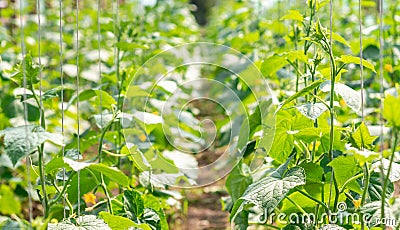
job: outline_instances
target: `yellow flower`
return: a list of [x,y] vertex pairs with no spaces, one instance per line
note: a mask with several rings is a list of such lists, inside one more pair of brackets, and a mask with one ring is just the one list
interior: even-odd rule
[[146,141],[147,138],[145,134],[140,135],[138,138],[141,139],[139,140],[143,142]]
[[[318,149],[321,144],[321,142],[320,141],[316,141],[315,144],[315,150],[319,150]],[[312,151],[314,147],[314,143],[311,143],[308,148],[309,148],[309,151]]]
[[393,72],[393,68],[391,64],[386,64],[385,63],[384,68],[387,72],[392,73]]
[[355,207],[355,209],[358,209],[360,207],[361,203],[361,199],[357,199],[359,200],[353,200],[353,203]]
[[84,201],[88,204],[88,203],[95,204],[96,204],[96,196],[91,192],[84,194],[83,197]]

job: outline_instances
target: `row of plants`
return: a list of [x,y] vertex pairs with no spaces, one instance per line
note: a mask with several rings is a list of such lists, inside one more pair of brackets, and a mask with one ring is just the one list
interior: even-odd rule
[[[236,78],[217,67],[199,69],[203,78],[222,82],[237,95],[244,108],[239,110],[233,99],[226,102],[230,116],[212,117],[215,127],[215,141],[209,149],[215,151],[230,146],[237,135],[237,141],[231,151],[240,157],[226,179],[226,188],[230,196],[222,199],[223,208],[230,213],[230,222],[235,228],[246,229],[250,225],[261,225],[267,228],[302,229],[349,229],[383,227],[382,218],[399,220],[399,200],[393,196],[395,182],[400,180],[399,149],[398,139],[400,126],[399,68],[398,7],[396,1],[385,4],[383,36],[383,67],[379,61],[379,19],[377,1],[361,1],[364,31],[362,47],[359,41],[358,1],[333,1],[332,27],[329,18],[329,1],[315,0],[266,3],[220,0],[213,9],[208,26],[199,28],[190,12],[195,7],[184,1],[154,1],[100,2],[99,8],[90,1],[81,1],[77,21],[74,1],[48,1],[41,9],[40,34],[35,2],[28,1],[23,10],[24,30],[20,26],[15,4],[1,12],[7,23],[2,26],[1,58],[0,141],[2,145],[0,167],[1,228],[73,229],[78,226],[89,229],[168,229],[168,223],[173,222],[177,212],[185,212],[185,202],[179,190],[169,189],[171,185],[196,186],[198,171],[188,170],[197,168],[196,154],[207,146],[207,129],[200,123],[205,116],[189,106],[182,117],[178,106],[173,107],[173,112],[165,114],[162,105],[170,100],[180,82],[190,79],[193,69],[184,65],[173,70],[178,74],[160,84],[153,76],[167,72],[182,63],[182,56],[172,52],[161,52],[174,46],[200,41],[212,42],[230,47],[247,56],[253,63],[236,67]],[[184,46],[179,50],[192,58],[207,58],[218,63],[223,56],[222,52],[199,53],[195,46]],[[191,85],[179,87],[184,92],[173,102],[181,105],[187,103],[187,96],[197,95],[202,90]],[[216,85],[203,93],[212,99],[223,101],[225,94]],[[265,94],[266,89],[257,86],[265,79],[276,96]],[[263,73],[247,78],[254,64]],[[301,221],[312,213],[318,221]],[[380,67],[384,69],[383,84],[379,81]],[[279,214],[285,214],[284,222],[276,218]],[[27,49],[20,48],[22,36]],[[300,219],[289,219],[290,214],[296,214]],[[212,108],[225,116],[228,112]],[[359,59],[360,45],[364,60]],[[354,217],[368,217],[357,222]],[[363,82],[359,77],[363,66]],[[383,86],[384,99],[379,91]],[[249,84],[241,78],[254,81]],[[381,134],[380,124],[385,121]],[[186,142],[201,143],[194,146]]]

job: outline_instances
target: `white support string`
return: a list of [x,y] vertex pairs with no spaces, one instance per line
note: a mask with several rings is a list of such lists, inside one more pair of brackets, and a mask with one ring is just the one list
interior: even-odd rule
[[[79,0],[76,0],[76,45],[76,85],[76,94],[77,100],[76,98],[77,116],[77,144],[78,158],[78,162],[80,159],[80,124],[79,117],[80,113],[79,108],[79,92],[80,88],[79,79]],[[77,198],[78,196],[77,203],[78,207],[77,212],[78,218],[80,215],[80,210],[81,200],[80,202],[81,197],[80,184],[80,170],[78,170],[77,173]]]
[[[100,43],[101,35],[101,27],[100,22],[101,4],[101,0],[98,0],[97,2],[98,6],[97,13],[97,30],[98,36],[97,34],[98,46],[98,64],[99,74],[100,92],[102,89],[102,77],[101,58],[101,41]],[[100,120],[100,124],[103,124],[103,116],[102,109],[103,111],[102,104],[102,93],[99,94],[99,98]],[[99,142],[99,144],[103,144],[101,143]],[[100,153],[99,153],[100,155],[102,154]]]
[[[42,94],[42,70],[41,65],[42,67],[41,56],[41,36],[42,38],[41,31],[41,9],[40,1],[42,0],[37,0],[37,11],[38,29],[38,57],[39,71],[38,75],[39,75],[39,102],[40,108],[44,108],[43,107]],[[41,123],[44,118],[43,110],[41,109],[39,111],[40,124],[43,125],[45,125]]]
[[[41,28],[41,8],[40,1],[42,0],[36,0],[38,27],[38,58],[39,70],[38,74],[39,80],[39,113],[40,125],[43,129],[47,128],[45,126],[45,116],[43,106],[43,102],[42,93],[43,89],[42,84],[42,71],[41,50],[41,39],[42,35]],[[45,187],[45,177],[43,173],[44,169],[44,148],[43,150],[44,145],[42,143],[41,152],[39,152],[39,168],[40,174],[43,179],[41,182],[43,193],[43,208],[45,216],[47,216],[48,210],[48,206],[47,193]]]
[[383,51],[384,47],[383,34],[383,0],[379,0],[379,18],[380,22],[379,27],[379,42],[380,46],[379,53],[379,59],[380,67],[379,71],[380,81],[380,94],[381,98],[380,109],[380,148],[381,158],[383,158],[383,147],[384,143],[383,138],[383,127],[384,123],[383,116],[383,100],[385,95],[384,94],[384,82],[383,61],[383,55],[384,57]]
[[360,71],[361,89],[361,114],[362,120],[364,123],[364,103],[365,105],[364,98],[364,85],[363,66],[363,44],[362,25],[362,7],[361,0],[359,0],[358,8],[359,20],[359,41],[360,49],[359,53],[360,57]]
[[[330,7],[329,11],[330,15],[330,51],[332,54],[333,44],[333,0],[330,0],[329,3]],[[334,170],[332,166],[331,170],[330,187],[330,189],[328,203],[328,207],[330,207],[333,189],[334,177]],[[333,72],[333,63],[330,64],[331,70]],[[333,159],[333,152],[328,153],[331,154],[330,158]],[[334,98],[330,98],[331,101],[335,99]],[[333,131],[330,135],[334,135]],[[336,73],[331,73],[333,74],[332,77]],[[332,126],[333,126],[333,124],[329,124]],[[333,80],[335,79],[331,79],[331,81]],[[330,120],[333,121],[333,120],[334,119]],[[329,108],[332,109],[334,108]],[[331,116],[333,116],[332,114]],[[334,208],[336,208],[335,206]]]
[[[379,46],[380,44],[379,51],[379,60],[380,66],[379,70],[380,84],[380,133],[380,169],[380,177],[382,185],[383,188],[385,183],[386,178],[385,176],[383,162],[384,156],[383,154],[384,142],[383,125],[384,127],[383,110],[383,103],[385,95],[384,94],[384,81],[383,62],[384,62],[383,58],[384,54],[383,25],[383,0],[379,0]],[[385,191],[383,191],[381,200],[382,200],[380,213],[381,211],[381,217],[384,217],[385,213],[385,198],[386,200],[385,194],[386,196]],[[384,225],[382,225],[382,229],[384,229],[387,227]]]
[[[24,120],[25,130],[25,144],[27,148],[29,146],[28,131],[28,110],[26,101],[27,99],[27,86],[26,65],[25,60],[26,50],[24,38],[24,34],[23,13],[23,5],[22,0],[19,0],[19,17],[20,29],[21,45],[22,63],[23,85],[23,92],[24,90],[23,97]],[[30,149],[26,148],[26,165],[27,173],[28,201],[29,219],[30,229],[32,229],[33,214],[32,197],[31,190],[32,192],[31,176],[30,169],[31,165],[31,161],[29,155],[29,150]]]
[[[62,6],[63,8],[62,0],[59,0],[59,45],[60,65],[60,77],[61,93],[60,97],[61,105],[61,131],[63,139],[63,143],[65,138],[64,133],[64,113],[65,115],[64,106],[64,88],[63,63],[63,38],[62,17]],[[66,202],[64,196],[63,198],[63,217],[65,220],[66,216]],[[63,168],[62,181],[63,179],[63,189],[66,185],[65,179],[66,177],[66,170],[67,169]],[[64,145],[61,148],[63,158],[65,155],[65,149]]]

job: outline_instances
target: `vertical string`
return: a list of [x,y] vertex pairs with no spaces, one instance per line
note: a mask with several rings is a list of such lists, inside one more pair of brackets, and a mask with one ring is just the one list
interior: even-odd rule
[[[76,85],[77,83],[76,90],[76,94],[77,100],[76,98],[77,115],[76,120],[77,118],[77,143],[78,159],[79,162],[80,158],[80,122],[79,117],[80,113],[79,108],[79,85],[80,87],[79,80],[79,0],[76,0],[76,45],[75,43],[76,49]],[[80,192],[80,170],[78,170],[77,173],[77,198],[78,196],[77,202],[78,208],[77,212],[79,218],[80,215],[80,208],[81,200],[80,202],[81,197]]]
[[[64,90],[63,59],[63,38],[62,17],[62,0],[59,0],[59,45],[60,65],[60,76],[61,94],[60,98],[61,104],[61,130],[63,142],[64,144],[64,137],[65,139],[64,132],[64,112],[65,114],[64,107]],[[67,169],[63,168],[62,181],[63,179],[63,189],[66,185],[66,180],[65,182],[66,176],[66,170]],[[63,217],[65,220],[66,216],[66,202],[64,197],[63,199]],[[65,153],[65,148],[63,144],[62,146],[62,156],[64,159]]]
[[[385,178],[383,160],[384,159],[383,152],[384,141],[383,128],[384,123],[383,116],[383,111],[384,89],[384,85],[383,58],[384,41],[383,40],[383,0],[379,0],[379,46],[380,44],[379,51],[379,60],[380,66],[379,70],[380,80],[380,100],[381,98],[380,107],[380,167],[381,165],[380,170],[382,187],[384,187],[385,183]],[[383,191],[382,194],[381,201],[382,199],[381,208],[381,218],[385,216],[385,191]],[[382,229],[385,229],[385,225],[382,225]]]
[[[46,128],[45,121],[45,117],[43,105],[42,90],[43,92],[42,83],[42,73],[41,50],[41,6],[40,1],[42,0],[36,0],[38,27],[38,59],[39,69],[38,73],[39,81],[39,112],[40,126],[44,129]],[[41,184],[43,192],[43,206],[44,216],[47,217],[48,211],[48,201],[45,183],[44,166],[44,144],[42,144],[40,148],[41,149],[38,154],[39,154],[39,170],[40,176],[43,181],[41,181]]]
[[381,98],[380,109],[380,148],[381,155],[383,158],[383,143],[384,145],[383,136],[383,127],[384,123],[383,118],[383,108],[384,90],[383,59],[383,50],[384,46],[383,35],[383,0],[379,0],[379,18],[380,22],[379,27],[379,42],[380,46],[379,53],[379,60],[380,66],[379,70],[380,80],[380,94]]
[[[97,28],[98,52],[98,66],[99,74],[100,92],[102,89],[102,77],[101,58],[101,49],[100,51],[101,45],[101,41],[100,43],[101,36],[101,32],[100,27],[101,29],[100,20],[101,4],[101,0],[98,0],[97,2],[98,6],[97,13]],[[103,116],[102,109],[103,111],[102,104],[102,93],[100,93],[99,98],[100,106],[99,104],[100,114],[100,124],[103,124]],[[101,143],[99,142],[99,144],[103,144]],[[99,153],[100,155],[102,154],[100,153]]]
[[39,74],[39,105],[40,107],[39,112],[39,116],[42,127],[44,125],[43,122],[44,116],[43,112],[45,111],[41,108],[43,108],[42,93],[42,70],[41,65],[42,67],[41,56],[41,8],[40,1],[42,0],[37,0],[37,9],[38,29],[38,55],[39,71],[38,76]]
[[361,112],[362,120],[364,123],[364,85],[363,66],[363,46],[362,27],[362,9],[361,0],[359,0],[358,5],[359,23],[359,41],[360,49],[359,53],[360,57],[360,70],[361,88]]
[[[330,6],[329,12],[330,16],[330,51],[332,55],[333,43],[333,4],[332,0],[330,0],[329,4]],[[334,177],[334,170],[332,166],[331,170],[330,187],[330,189],[328,203],[328,207],[330,208],[331,201],[333,189]],[[333,69],[334,67],[332,62],[331,61],[330,68],[331,66],[332,78],[334,78],[334,74],[335,74]],[[331,148],[330,149],[330,153],[329,151],[331,161],[333,158],[333,152]],[[329,135],[333,136],[334,135],[333,128],[331,128],[331,134]],[[333,126],[333,118],[331,118],[331,124],[329,125]],[[331,106],[334,99],[334,98],[330,98],[331,102]],[[331,107],[331,111],[333,109],[332,105]],[[331,92],[331,97],[332,97],[333,94]],[[331,142],[333,138],[334,137],[331,137]],[[331,81],[334,81],[334,79],[331,79]],[[331,91],[333,90],[331,87]],[[332,113],[331,116],[333,116]],[[332,144],[333,143],[329,144],[332,145]]]
[[27,182],[28,189],[27,194],[28,192],[28,199],[29,219],[30,229],[32,229],[32,222],[33,218],[32,211],[33,210],[32,205],[32,197],[31,190],[32,192],[31,176],[30,169],[31,165],[31,161],[29,156],[29,152],[28,145],[29,147],[28,132],[28,110],[26,101],[27,99],[27,89],[26,91],[27,86],[26,65],[25,59],[26,51],[25,43],[24,39],[24,35],[23,12],[23,5],[22,0],[19,0],[19,11],[20,15],[19,16],[21,44],[22,63],[23,85],[23,101],[24,117],[25,133],[25,137],[26,155]]

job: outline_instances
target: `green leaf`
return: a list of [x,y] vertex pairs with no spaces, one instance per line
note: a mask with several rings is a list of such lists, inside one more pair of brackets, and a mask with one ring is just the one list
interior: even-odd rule
[[162,123],[163,119],[161,116],[154,114],[146,112],[139,111],[135,111],[137,112],[134,112],[133,117],[135,118],[141,122],[146,125],[151,125],[158,124]]
[[14,194],[14,192],[10,187],[3,183],[0,187],[0,208],[1,206],[0,213],[1,213],[5,215],[18,214],[20,214],[21,210],[21,204],[20,202]]
[[[397,162],[392,162],[391,170],[389,175],[389,179],[391,182],[395,182],[400,180],[400,164],[396,163]],[[386,176],[387,176],[388,171],[390,163],[391,162],[387,159],[382,159],[382,164],[381,163],[381,161],[378,161],[375,163],[373,165],[375,172],[380,172],[380,168],[383,164],[383,170]]]
[[[268,122],[275,120],[270,116],[273,116],[273,112],[274,108],[272,106],[272,100],[265,100],[260,102],[253,114],[252,114],[243,121],[240,129],[238,141],[237,145],[237,149],[243,152],[245,146],[251,139],[256,131],[258,131],[261,125],[266,134],[268,127]],[[258,147],[263,147],[262,145]]]
[[282,110],[278,112],[276,120],[276,129],[275,134],[271,148],[268,155],[278,162],[281,163],[285,162],[288,158],[292,151],[294,146],[295,135],[304,129],[313,126],[313,122],[309,119],[301,114],[296,110]]
[[95,114],[97,115],[93,115],[93,117],[95,121],[98,128],[105,128],[110,123],[114,121],[114,117],[113,114]]
[[103,211],[99,213],[99,217],[105,221],[111,229],[116,230],[124,230],[132,228],[130,227],[139,228],[145,230],[151,230],[151,229],[147,224],[141,223],[143,224],[138,224],[127,218],[120,216],[116,216],[111,214]]
[[323,176],[324,172],[323,168],[319,165],[315,163],[311,162],[307,162],[309,163],[303,163],[299,165],[302,169],[303,168],[306,174],[306,178],[307,182],[321,183]]
[[[341,56],[338,60],[346,64],[352,63],[359,64],[360,64],[360,58],[358,57],[347,55],[341,55]],[[362,60],[362,64],[364,67],[369,69],[376,73],[374,66],[372,63],[364,59]]]
[[276,73],[276,72],[287,64],[285,57],[280,56],[276,54],[272,55],[274,56],[269,57],[265,60],[264,61],[261,66],[261,71],[263,75],[267,77],[272,75]]
[[33,84],[35,84],[39,82],[39,77],[38,79],[39,73],[39,69],[41,68],[38,64],[34,62],[30,53],[28,53],[22,62],[18,64],[14,70],[14,72],[11,77],[11,80],[18,84],[19,86],[23,86],[24,84],[24,69],[25,71],[25,76],[27,88],[31,88]]
[[384,117],[389,123],[391,125],[394,127],[396,127],[400,128],[400,118],[399,114],[400,108],[400,97],[395,97],[389,94],[387,94],[384,100],[383,115]]
[[118,168],[114,167],[107,166],[103,164],[91,164],[88,168],[92,170],[96,171],[103,174],[106,177],[124,187],[128,187],[130,182],[129,178],[121,171]]
[[323,113],[328,110],[328,107],[322,103],[317,103],[311,104],[313,103],[307,103],[296,107],[300,113],[309,118],[314,120],[318,118]]
[[372,145],[375,140],[376,140],[377,136],[371,136],[367,126],[366,126],[364,122],[362,122],[355,132],[351,134],[350,139],[353,146],[358,148],[359,149],[365,149],[363,148],[370,149],[370,151],[373,147]]
[[240,161],[232,170],[227,178],[226,183],[226,187],[228,191],[232,198],[233,202],[236,202],[243,194],[247,188],[252,182],[252,178],[250,174],[250,170],[246,164],[244,164]]
[[314,82],[306,87],[303,88],[299,91],[293,95],[291,96],[286,100],[278,107],[277,112],[286,105],[293,101],[294,100],[309,93],[321,85],[323,81],[322,79],[321,79]]
[[351,46],[346,40],[346,39],[342,37],[342,36],[338,34],[333,32],[333,34],[332,39],[345,45],[350,48]]
[[95,215],[86,215],[78,217],[75,221],[68,220],[61,222],[57,224],[48,224],[48,230],[111,230],[111,229],[102,219],[98,219]]
[[231,213],[231,221],[235,219],[238,214],[243,211],[245,205],[250,204],[256,205],[260,209],[264,210],[264,216],[267,216],[272,213],[282,200],[284,199],[291,189],[301,185],[304,185],[306,181],[305,176],[304,170],[300,167],[295,167],[288,170],[288,165],[292,158],[289,158],[286,163],[282,165],[275,171],[270,175],[263,178],[250,185],[246,190],[241,198],[235,203]]
[[[353,111],[357,112],[360,110],[361,106],[361,94],[349,87],[343,84],[339,83],[335,83],[334,88],[335,93],[336,93],[341,96],[346,103]],[[331,81],[327,81],[321,84],[321,91],[326,92],[330,92],[331,90]]]
[[157,230],[162,230],[161,225],[161,220],[158,214],[154,209],[150,208],[145,208],[144,211],[143,215],[141,219],[141,220],[149,225],[152,229]]
[[302,61],[306,63],[308,62],[308,58],[307,55],[305,55],[303,51],[299,50],[294,50],[296,51],[290,51],[285,54],[286,58],[291,62],[293,62],[297,60],[298,60]]
[[378,60],[379,58],[379,54],[380,52],[378,47],[374,45],[370,45],[372,44],[368,45],[368,46],[364,48],[363,52],[363,56],[367,59]]
[[304,20],[303,16],[301,15],[299,11],[295,10],[289,10],[289,13],[280,18],[280,20],[295,20],[301,22]]
[[[93,102],[93,106],[98,106],[101,104],[103,109],[111,109],[113,105],[116,105],[117,103],[114,98],[105,91],[96,89],[90,89],[80,92],[78,97],[80,102],[81,101],[87,101],[95,97],[95,101]],[[67,106],[67,109],[75,102],[77,97],[75,96],[73,97],[72,97]],[[100,104],[100,100],[101,98],[101,102]]]
[[[381,218],[381,201],[374,201],[369,203],[368,203],[361,207],[360,210],[362,214],[363,212],[363,216],[367,216],[370,217],[368,220],[367,226],[370,228],[379,225]],[[393,219],[393,215],[389,207],[386,202],[385,206],[385,210],[384,217],[388,220]]]
[[366,126],[364,122],[362,122],[358,127],[355,132],[350,135],[351,138],[350,139],[353,146],[358,148],[359,149],[364,149],[364,148],[368,149],[372,149],[373,146],[372,145],[376,139],[377,138],[379,137],[375,136],[371,136],[367,126]]
[[347,151],[347,153],[354,155],[354,156],[359,163],[360,166],[363,166],[366,162],[370,162],[378,158],[379,157],[379,153],[374,152],[367,149],[360,150],[356,148],[350,147]]
[[[42,128],[34,125],[30,125],[26,126],[12,127],[0,131],[0,143],[2,142],[4,146],[5,151],[11,160],[14,166],[20,159],[24,157],[37,150],[37,147],[46,141],[49,141],[55,144],[59,145],[63,145],[62,139],[63,140],[62,136],[58,134],[54,134],[47,132]],[[1,141],[2,136],[3,141]]]
[[[339,156],[333,160],[327,165],[330,166],[334,169],[334,174],[338,184],[340,188],[341,187],[345,184],[346,181],[357,174],[360,170],[360,169],[354,156]],[[359,185],[356,181],[353,180],[353,181],[347,184],[347,188],[352,190],[361,194],[362,193],[361,189]]]
[[124,191],[124,209],[126,213],[128,218],[135,221],[136,222],[138,222],[144,212],[144,203],[140,193],[134,190],[128,190]]
[[86,169],[92,170],[102,174],[107,177],[111,180],[116,182],[120,184],[121,186],[128,187],[130,182],[129,178],[122,172],[117,168],[98,163],[92,163],[78,162],[68,158],[64,157],[65,158],[59,157],[53,159],[46,164],[45,169],[46,174],[50,174],[59,169],[65,168],[68,171],[72,170],[75,171]]
[[[146,194],[146,195],[142,197],[144,202],[144,206],[146,207],[150,207],[157,212],[158,215],[160,219],[159,226],[162,230],[168,230],[169,228],[169,226],[161,203],[160,200],[152,195],[148,194]],[[165,207],[168,208],[168,206]]]
[[[381,201],[382,196],[383,192],[382,185],[380,170],[378,168],[376,171],[371,173],[370,178],[368,189],[368,194],[372,202],[373,201]],[[394,188],[393,183],[389,183],[387,188],[385,192],[386,192],[386,198],[392,197],[394,190]]]

